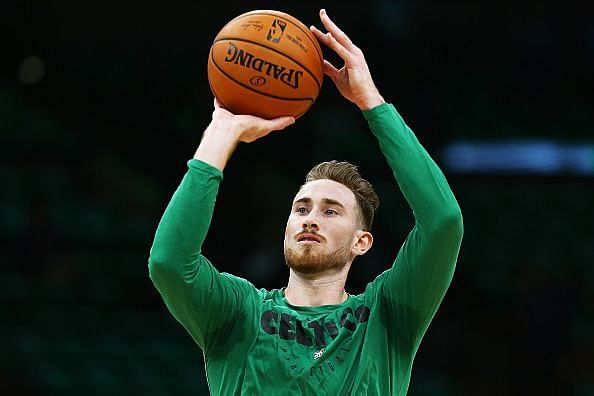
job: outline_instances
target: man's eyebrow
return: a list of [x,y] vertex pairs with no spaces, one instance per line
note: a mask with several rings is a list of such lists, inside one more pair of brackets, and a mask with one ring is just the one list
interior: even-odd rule
[[344,205],[342,204],[338,201],[333,199],[327,198],[323,198],[322,201],[323,202],[328,205],[332,205],[342,207],[340,208],[345,209]]
[[302,197],[302,198],[295,200],[293,204],[294,205],[298,203],[310,204],[312,202],[311,198],[306,197]]
[[[344,205],[339,202],[339,201],[329,198],[324,198],[323,197],[322,202],[327,205],[331,205],[338,206],[344,209],[345,209]],[[311,204],[312,200],[311,198],[307,197],[303,197],[301,198],[296,200],[293,204],[294,205],[298,203]]]

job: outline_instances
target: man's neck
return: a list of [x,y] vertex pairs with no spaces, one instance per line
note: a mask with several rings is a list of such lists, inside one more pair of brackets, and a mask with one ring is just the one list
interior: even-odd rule
[[350,265],[346,265],[342,270],[329,273],[317,274],[313,275],[307,274],[302,274],[291,269],[287,288],[285,290],[285,297],[291,305],[313,307],[325,305],[335,305],[344,302],[348,296],[344,288]]

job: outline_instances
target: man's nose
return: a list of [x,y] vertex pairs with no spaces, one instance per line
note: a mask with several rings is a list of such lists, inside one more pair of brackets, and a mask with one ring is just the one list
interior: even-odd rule
[[315,218],[314,219],[311,215],[307,217],[309,218],[304,219],[303,224],[302,226],[304,230],[312,229],[314,230],[318,230],[319,228],[318,223]]

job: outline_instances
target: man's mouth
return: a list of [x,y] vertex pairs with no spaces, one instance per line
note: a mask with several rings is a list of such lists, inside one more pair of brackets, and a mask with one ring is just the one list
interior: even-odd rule
[[321,243],[321,237],[318,236],[313,234],[303,233],[298,236],[297,241],[299,243],[317,243],[317,244]]

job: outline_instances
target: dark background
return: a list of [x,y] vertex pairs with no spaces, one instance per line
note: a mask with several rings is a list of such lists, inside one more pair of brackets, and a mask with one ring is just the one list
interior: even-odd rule
[[[594,178],[564,172],[548,176],[505,172],[456,173],[444,166],[441,154],[448,144],[461,140],[478,142],[534,138],[573,144],[592,144],[594,129],[594,5],[593,1],[523,2],[487,1],[371,0],[364,2],[225,2],[171,1],[167,2],[31,1],[8,0],[0,3],[0,159],[0,395],[208,394],[200,350],[166,309],[148,277],[147,259],[155,228],[210,119],[212,100],[206,77],[206,56],[215,34],[232,17],[255,8],[280,9],[308,24],[320,24],[316,13],[321,5],[364,51],[375,80],[385,98],[394,104],[444,171],[461,205],[465,221],[465,235],[454,281],[418,352],[409,395],[594,395]],[[221,269],[247,278],[259,287],[284,287],[288,273],[282,258],[282,236],[291,200],[309,167],[322,160],[335,159],[357,162],[363,175],[373,182],[382,200],[373,230],[377,240],[372,251],[354,264],[347,287],[355,294],[390,264],[414,221],[359,110],[340,96],[327,78],[317,102],[295,126],[250,145],[240,145],[227,167],[204,252]]]

